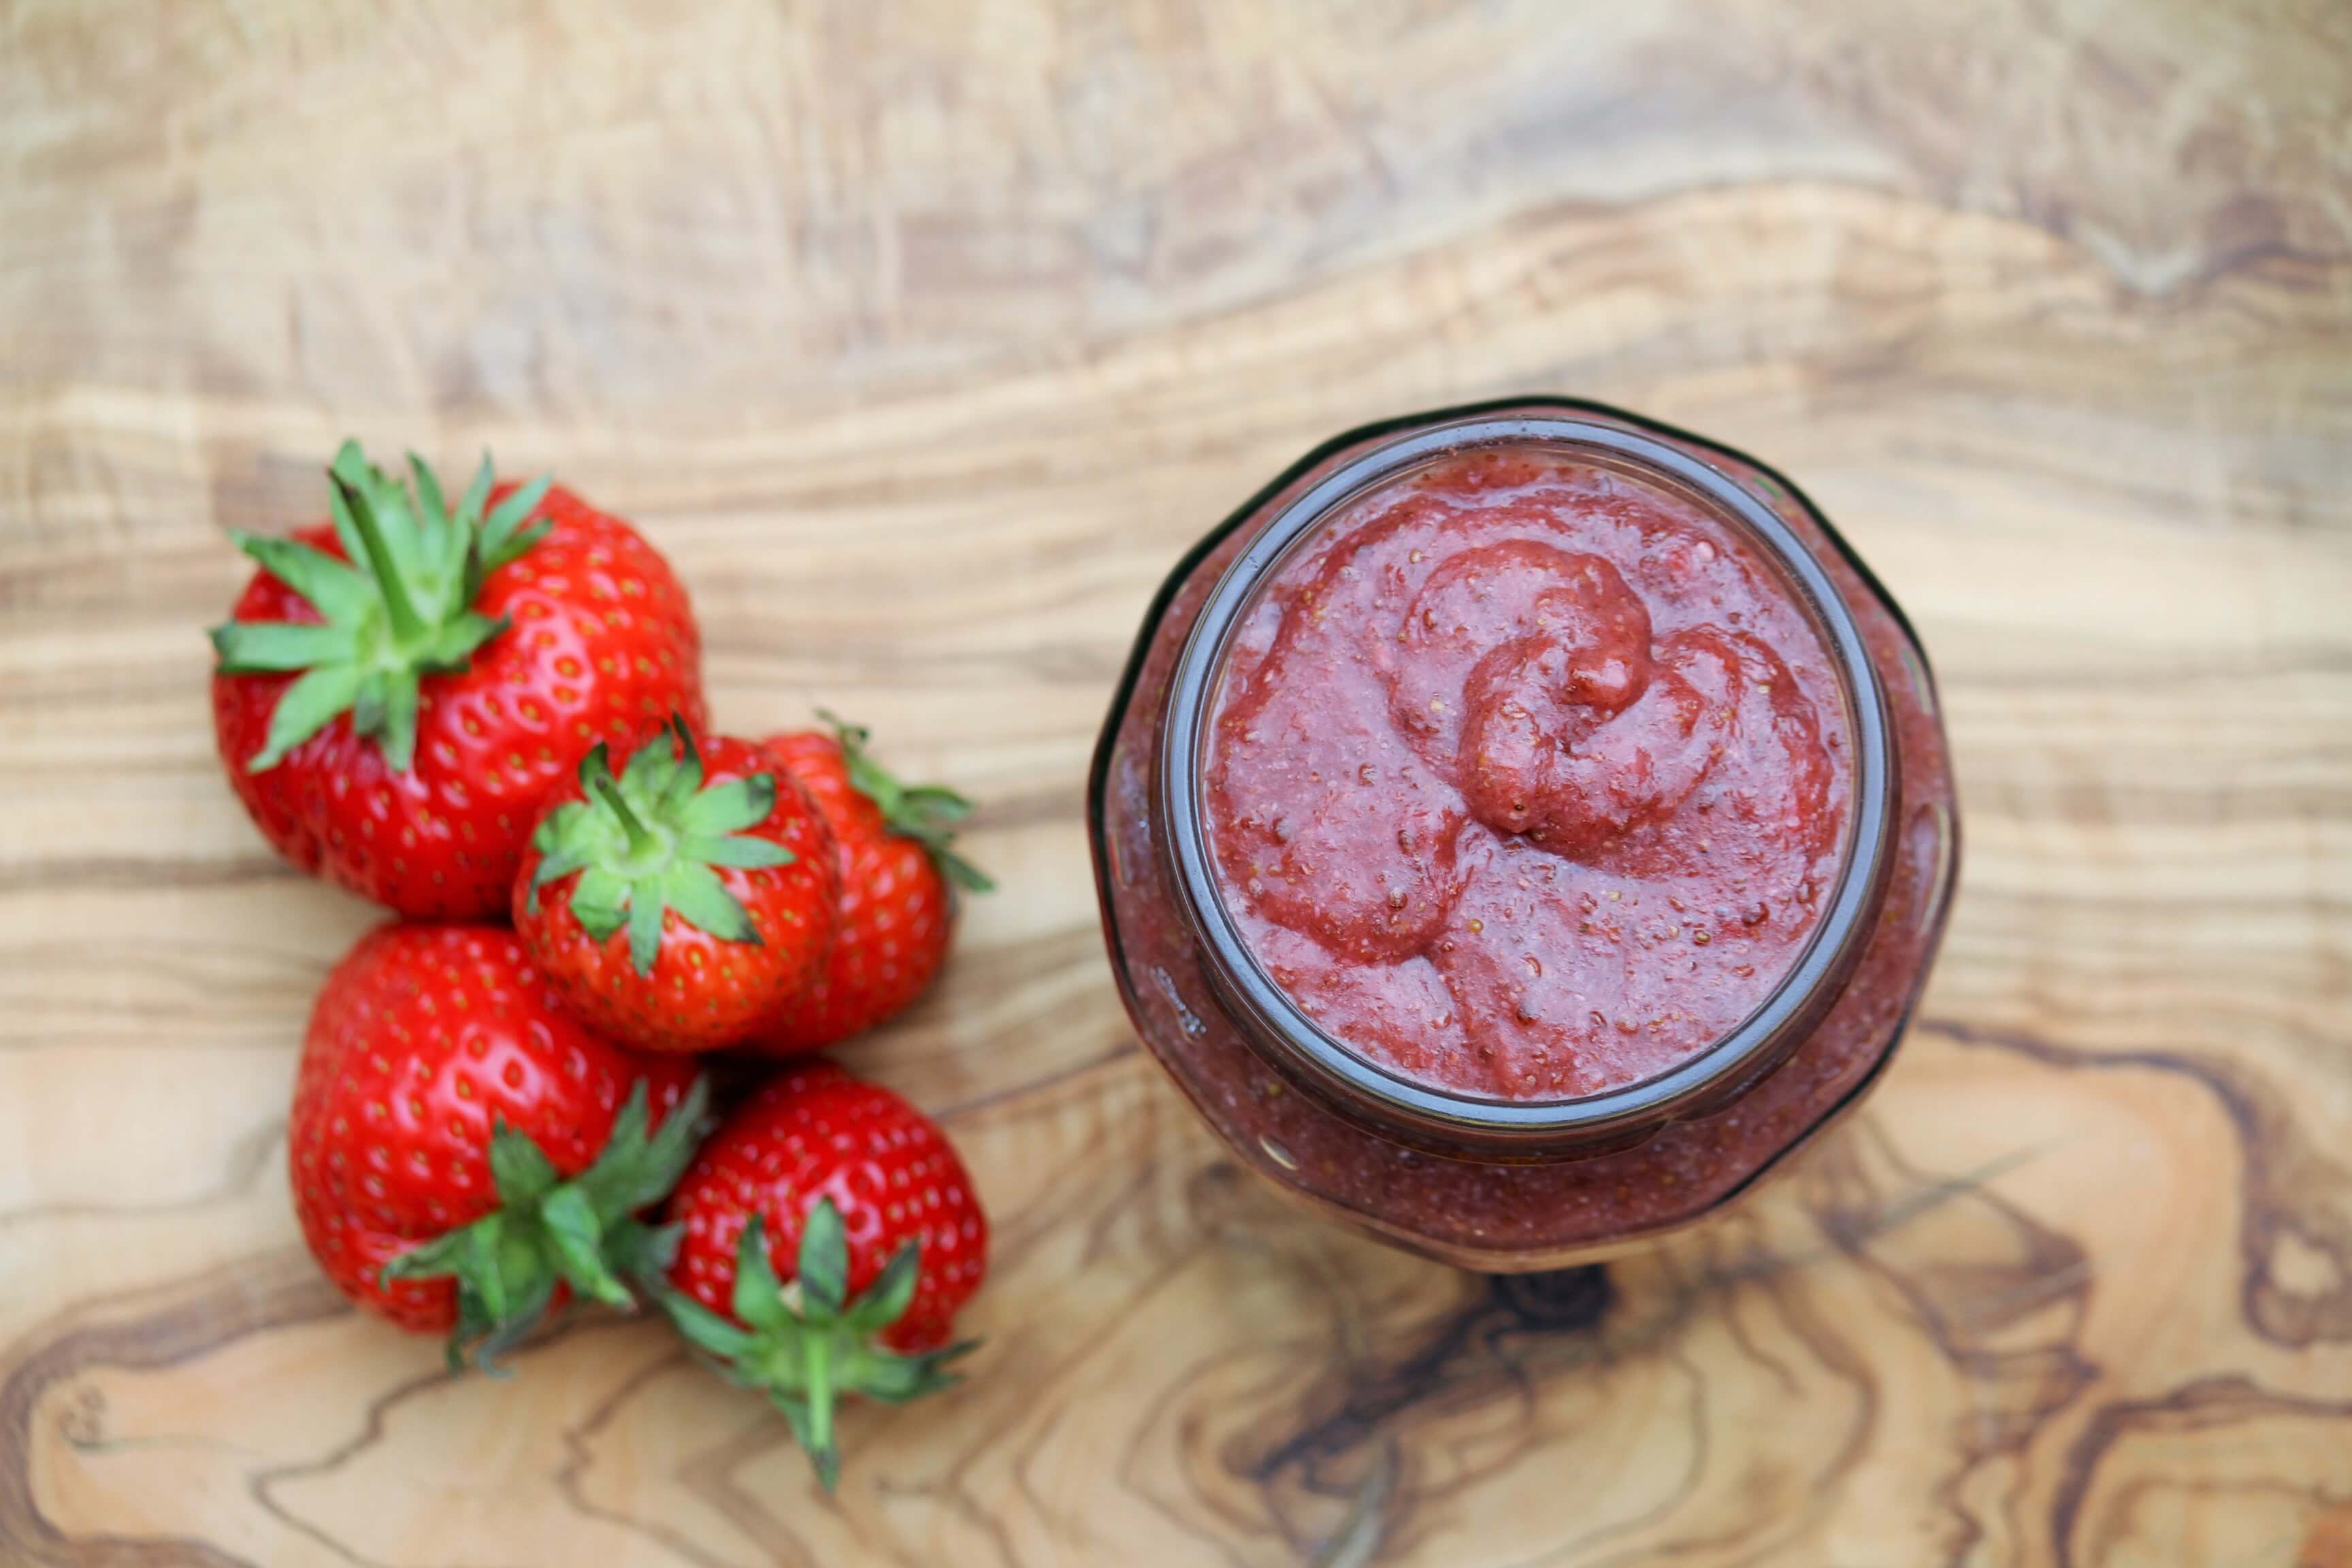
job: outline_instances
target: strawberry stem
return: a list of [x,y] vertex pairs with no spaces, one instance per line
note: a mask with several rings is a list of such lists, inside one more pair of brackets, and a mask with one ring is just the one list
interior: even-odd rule
[[625,837],[628,855],[633,860],[648,856],[659,847],[659,841],[631,808],[618,784],[608,773],[595,773],[587,778],[590,787],[618,821]]
[[423,637],[425,621],[408,595],[407,585],[386,542],[373,507],[362,492],[341,475],[331,472],[329,477],[345,503],[366,555],[370,570],[378,584],[396,647],[412,647]]
[[833,1383],[835,1347],[824,1340],[812,1338],[804,1342],[803,1360],[808,1430],[806,1447],[825,1481],[826,1490],[832,1489],[838,1461],[832,1431],[835,1397]]

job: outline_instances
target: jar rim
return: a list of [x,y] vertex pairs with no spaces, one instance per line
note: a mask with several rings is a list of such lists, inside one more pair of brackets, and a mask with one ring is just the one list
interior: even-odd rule
[[[1242,1035],[1268,1064],[1303,1089],[1374,1114],[1402,1140],[1443,1151],[1469,1146],[1537,1159],[1644,1132],[1712,1103],[1775,1066],[1797,1044],[1865,946],[1890,861],[1895,757],[1885,692],[1859,626],[1828,572],[1793,528],[1736,479],[1696,454],[1713,445],[1596,405],[1562,405],[1560,413],[1467,412],[1392,426],[1285,502],[1223,569],[1202,603],[1172,669],[1158,756],[1159,809],[1180,910],[1204,956],[1204,970],[1243,1025]],[[1328,521],[1354,501],[1412,469],[1471,449],[1518,446],[1560,448],[1680,493],[1756,547],[1790,590],[1818,632],[1848,710],[1853,779],[1846,835],[1832,894],[1804,945],[1756,1009],[1714,1042],[1656,1075],[1585,1096],[1514,1100],[1439,1088],[1379,1065],[1320,1026],[1268,973],[1239,929],[1220,886],[1201,796],[1208,726],[1233,639],[1265,581]],[[1309,458],[1236,518],[1236,523],[1331,455],[1328,447]]]

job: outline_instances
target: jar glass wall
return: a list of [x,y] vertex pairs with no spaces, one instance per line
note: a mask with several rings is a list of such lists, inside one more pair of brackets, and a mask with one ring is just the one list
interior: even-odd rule
[[[1930,963],[1953,874],[1957,833],[1946,751],[1924,658],[1894,605],[1801,494],[1760,465],[1695,437],[1588,404],[1527,400],[1411,417],[1349,434],[1309,455],[1213,532],[1179,565],[1152,607],[1106,726],[1091,782],[1089,819],[1107,935],[1122,995],[1147,1045],[1237,1156],[1296,1197],[1384,1239],[1465,1266],[1496,1270],[1559,1267],[1701,1216],[1741,1190],[1860,1096],[1891,1053]],[[1759,623],[1782,603],[1797,677],[1762,652],[1782,686],[1806,686],[1838,770],[1817,814],[1835,830],[1826,871],[1804,878],[1809,916],[1746,994],[1728,979],[1733,944],[1675,950],[1674,965],[1732,988],[1729,1011],[1683,1055],[1569,1092],[1477,1083],[1406,1064],[1416,1046],[1352,1037],[1265,951],[1268,928],[1251,921],[1204,779],[1221,767],[1213,726],[1235,658],[1263,661],[1268,589],[1367,499],[1467,457],[1499,473],[1551,461],[1601,487],[1684,510],[1701,556],[1712,561],[1717,539],[1777,584]],[[1482,844],[1518,849],[1548,830],[1540,814],[1475,828]],[[1534,972],[1588,962],[1592,943],[1537,942],[1517,955]],[[1464,1051],[1449,1001],[1428,1037]],[[1595,1044],[1565,1053],[1584,1059],[1619,1047],[1594,1011]],[[1622,564],[1643,583],[1663,582],[1648,552]],[[1594,556],[1550,553],[1552,563],[1580,563],[1626,591]],[[1664,658],[1696,646],[1660,626]],[[1651,1017],[1657,1025],[1709,1016],[1675,1009]],[[1583,857],[1604,866],[1622,847]]]

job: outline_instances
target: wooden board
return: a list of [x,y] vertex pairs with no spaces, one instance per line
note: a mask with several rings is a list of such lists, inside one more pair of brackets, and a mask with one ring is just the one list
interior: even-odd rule
[[[2347,1563],[2352,1557],[2352,18],[2339,0],[1771,4],[1187,0],[380,6],[0,2],[0,1559],[11,1563],[857,1564]],[[1394,412],[1527,389],[1602,397],[1721,437],[1799,475],[1912,611],[1943,676],[1969,841],[1960,899],[1919,1028],[1865,1114],[1729,1221],[1596,1274],[1490,1283],[1391,1254],[1290,1213],[1227,1162],[1132,1042],[1100,953],[1080,821],[1084,764],[1139,611],[1178,551],[1289,458],[1336,429]],[[962,782],[985,802],[973,852],[998,873],[936,998],[854,1058],[942,1115],[974,1165],[999,1237],[970,1384],[927,1407],[850,1417],[848,1480],[828,1503],[762,1405],[717,1385],[654,1326],[584,1318],[490,1384],[345,1308],[308,1267],[283,1192],[284,1101],[310,994],[370,911],[273,861],[215,773],[201,635],[241,579],[225,529],[289,527],[321,510],[320,463],[344,432],[462,465],[484,444],[640,520],[698,593],[721,719],[772,728],[824,700],[878,724],[897,762]]]

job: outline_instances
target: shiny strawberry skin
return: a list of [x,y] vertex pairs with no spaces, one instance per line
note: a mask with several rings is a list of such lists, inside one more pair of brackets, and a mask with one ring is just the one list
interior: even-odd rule
[[772,1016],[754,1037],[758,1047],[779,1055],[818,1050],[872,1028],[906,1009],[928,989],[944,963],[952,932],[954,905],[947,884],[922,843],[892,832],[877,805],[851,784],[839,740],[820,731],[771,736],[763,744],[804,787],[831,826],[839,862],[839,918],[834,948],[823,973],[803,997]]
[[314,1006],[299,1069],[288,1139],[295,1212],[311,1253],[339,1289],[360,1305],[413,1331],[446,1332],[455,1323],[455,1288],[447,1279],[382,1282],[383,1265],[410,1247],[480,1218],[499,1206],[486,1150],[498,1120],[530,1137],[566,1178],[585,1170],[602,1151],[622,1102],[637,1081],[646,1081],[656,1126],[680,1100],[693,1078],[690,1062],[627,1054],[570,1017],[509,931],[495,927],[389,924],[365,935],[331,974]]
[[[513,919],[526,950],[583,1021],[630,1047],[656,1052],[697,1052],[740,1044],[763,1016],[806,993],[822,973],[835,938],[838,879],[836,850],[824,818],[787,769],[760,746],[726,736],[699,742],[709,784],[762,773],[776,780],[775,805],[765,821],[745,831],[791,851],[792,864],[752,869],[717,868],[719,879],[750,914],[761,940],[757,945],[723,940],[688,923],[675,910],[665,913],[660,953],[649,975],[635,973],[625,930],[597,941],[572,913],[564,880],[531,891],[541,855],[528,847],[513,890]],[[548,811],[583,796],[577,778],[548,802]]]
[[848,1292],[860,1293],[908,1240],[920,1243],[919,1284],[906,1313],[879,1337],[889,1349],[911,1352],[937,1348],[950,1340],[954,1315],[980,1287],[985,1273],[989,1227],[968,1173],[938,1125],[888,1089],[854,1079],[829,1060],[794,1061],[752,1096],[707,1140],[670,1199],[666,1219],[683,1227],[671,1283],[716,1313],[730,1315],[741,1234],[751,1214],[761,1215],[770,1254],[781,1278],[791,1279],[807,1213],[820,1198],[830,1197],[842,1215],[848,1240]]
[[[535,512],[553,526],[530,551],[488,574],[475,606],[513,624],[474,654],[466,670],[424,678],[414,768],[395,773],[373,741],[356,735],[345,713],[266,772],[247,772],[290,675],[215,675],[211,687],[217,746],[233,786],[266,838],[293,863],[411,918],[466,920],[503,918],[523,848],[541,804],[598,740],[624,747],[677,714],[698,726],[704,719],[699,636],[684,588],[660,554],[629,525],[555,488]],[[268,572],[257,572],[231,613],[236,621],[317,622],[312,605]],[[320,524],[296,536],[341,560],[344,554],[332,530]]]

